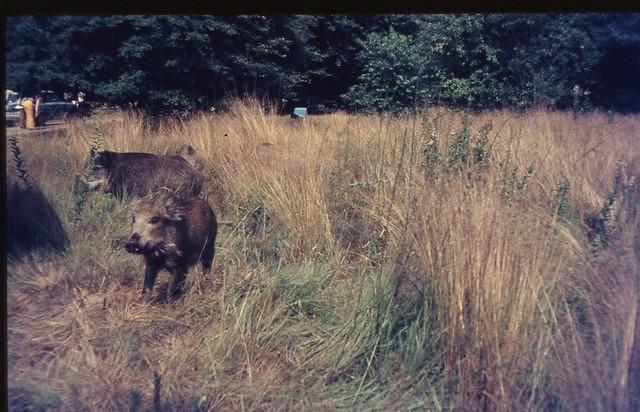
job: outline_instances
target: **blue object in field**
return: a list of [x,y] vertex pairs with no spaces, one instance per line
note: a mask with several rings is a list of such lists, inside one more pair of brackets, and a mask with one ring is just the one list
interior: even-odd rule
[[292,117],[298,118],[302,118],[307,116],[308,114],[308,109],[305,107],[297,107],[293,109]]

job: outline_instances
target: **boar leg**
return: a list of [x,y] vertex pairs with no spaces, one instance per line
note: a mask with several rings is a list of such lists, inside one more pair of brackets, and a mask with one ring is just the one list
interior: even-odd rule
[[203,270],[204,273],[208,273],[210,269],[214,255],[214,249],[213,242],[211,242],[207,245],[206,245],[204,250],[200,259]]
[[145,276],[143,289],[142,293],[146,302],[150,300],[154,284],[160,267],[156,262],[150,259],[145,259],[146,261]]
[[178,297],[181,292],[183,286],[185,282],[187,270],[185,266],[181,265],[175,267],[169,268],[170,274],[171,272],[172,277],[170,285],[169,292],[172,297]]

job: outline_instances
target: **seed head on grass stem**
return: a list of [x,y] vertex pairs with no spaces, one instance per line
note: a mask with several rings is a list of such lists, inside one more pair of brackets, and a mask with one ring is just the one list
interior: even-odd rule
[[76,175],[73,187],[74,207],[74,215],[75,213],[74,223],[77,224],[82,220],[80,216],[86,200],[88,192],[88,187],[85,182],[88,180],[90,172],[94,165],[99,153],[103,150],[104,144],[104,138],[99,123],[95,123],[94,128],[94,132],[90,148],[90,156],[88,160],[88,163],[83,171],[83,179]]

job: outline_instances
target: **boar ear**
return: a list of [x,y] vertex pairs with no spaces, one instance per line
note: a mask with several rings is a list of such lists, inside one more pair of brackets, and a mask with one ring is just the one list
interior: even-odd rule
[[177,222],[185,220],[185,212],[183,208],[178,203],[175,198],[169,197],[166,201],[166,210],[167,212],[166,217],[171,221]]
[[184,210],[181,208],[176,208],[168,212],[167,217],[170,221],[177,222],[184,221],[185,217]]

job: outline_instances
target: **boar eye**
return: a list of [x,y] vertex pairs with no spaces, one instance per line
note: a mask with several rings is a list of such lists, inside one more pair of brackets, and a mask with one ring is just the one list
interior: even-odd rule
[[160,221],[160,217],[156,216],[155,216],[153,217],[149,220],[150,225],[151,224],[155,224],[159,222]]

